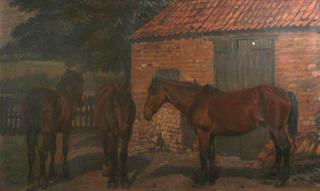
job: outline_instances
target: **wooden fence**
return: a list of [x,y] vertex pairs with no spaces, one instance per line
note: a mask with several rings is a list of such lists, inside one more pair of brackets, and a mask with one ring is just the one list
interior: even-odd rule
[[[20,128],[21,116],[21,102],[23,98],[23,94],[4,94],[0,96],[0,133],[3,134],[13,133],[20,132],[24,131]],[[94,96],[85,96],[84,104],[82,108],[78,108],[72,123],[73,127],[77,128],[82,127],[94,128],[94,122],[92,118],[92,111],[95,101]]]

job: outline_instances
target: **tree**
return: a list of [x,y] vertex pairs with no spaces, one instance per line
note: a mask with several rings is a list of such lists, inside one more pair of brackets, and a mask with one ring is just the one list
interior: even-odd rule
[[28,12],[34,14],[28,21],[17,26],[12,33],[13,40],[6,45],[2,50],[5,55],[13,57],[16,56],[26,58],[54,59],[66,61],[68,63],[82,64],[91,69],[103,66],[109,70],[116,71],[122,71],[125,65],[127,73],[130,66],[130,45],[129,37],[135,30],[153,17],[163,9],[171,0],[67,0],[8,0],[11,6],[16,6],[22,11]]

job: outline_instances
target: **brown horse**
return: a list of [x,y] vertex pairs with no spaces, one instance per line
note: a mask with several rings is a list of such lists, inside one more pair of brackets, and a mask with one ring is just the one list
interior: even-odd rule
[[[136,113],[136,108],[130,92],[127,88],[114,85],[106,85],[98,90],[96,94],[96,103],[94,111],[94,118],[96,126],[101,130],[103,144],[104,150],[104,165],[107,169],[106,170],[109,177],[108,183],[108,187],[113,189],[117,187],[117,179],[118,169],[119,167],[120,181],[122,188],[127,188],[131,185],[127,176],[127,169],[126,165],[128,154],[128,145],[131,138],[132,131],[132,127],[135,119]],[[118,153],[118,144],[120,139],[121,141],[121,146],[120,153]],[[120,164],[118,168],[118,155],[120,155]]]
[[[63,163],[62,168],[64,177],[69,177],[69,171],[67,158],[68,150],[69,134],[71,126],[73,112],[75,111],[76,107],[82,103],[83,97],[83,80],[82,75],[74,71],[68,69],[64,74],[62,78],[59,82],[56,89],[44,88],[38,88],[31,91],[24,99],[22,107],[22,125],[26,130],[26,138],[28,153],[28,173],[27,178],[28,186],[27,190],[31,190],[36,189],[33,171],[36,147],[39,147],[40,165],[40,186],[47,187],[48,180],[54,178],[55,174],[56,137],[58,132],[62,132],[63,136]],[[48,155],[49,150],[51,159],[49,170],[49,177],[47,177],[46,168],[46,163]]]
[[[294,139],[297,132],[297,105],[295,97],[293,93],[287,93],[276,87],[264,85],[240,91],[228,93],[221,91],[217,88],[208,86],[201,87],[193,84],[154,78],[151,83],[147,99],[144,108],[144,115],[147,120],[151,120],[154,113],[166,102],[173,104],[178,109],[187,116],[195,130],[199,141],[200,159],[201,164],[200,175],[195,178],[195,185],[203,185],[207,179],[213,184],[216,178],[215,153],[215,136],[219,135],[232,136],[244,134],[258,127],[262,126],[269,129],[273,141],[276,149],[276,159],[271,172],[272,175],[278,175],[278,179],[275,185],[281,185],[285,184],[289,176],[289,153],[291,146],[294,146]],[[282,157],[284,160],[284,168],[280,172],[280,168]],[[209,161],[209,175],[207,168],[207,161]]]

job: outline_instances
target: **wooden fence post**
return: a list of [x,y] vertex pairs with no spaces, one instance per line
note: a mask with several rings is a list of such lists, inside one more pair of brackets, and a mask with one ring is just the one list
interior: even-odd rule
[[[20,110],[22,98],[22,96],[17,93],[13,93],[10,95],[0,95],[0,133],[3,134],[19,131],[20,133],[21,115]],[[85,98],[84,105],[76,110],[74,117],[72,121],[72,126],[76,128],[79,127],[91,128],[95,127],[94,122],[92,118],[92,115],[95,99],[93,96],[86,96]]]

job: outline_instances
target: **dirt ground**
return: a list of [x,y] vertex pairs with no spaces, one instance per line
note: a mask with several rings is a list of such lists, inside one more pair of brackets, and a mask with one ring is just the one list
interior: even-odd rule
[[[268,190],[286,191],[305,190],[320,190],[320,159],[305,160],[301,161],[295,165],[292,177],[287,186],[280,188],[276,188],[272,185],[268,185],[264,183],[263,178],[266,170],[254,165],[254,161],[243,161],[236,157],[218,157],[219,163],[221,167],[220,172],[220,176],[215,185],[210,186],[206,185],[201,188],[193,188],[191,177],[194,171],[199,165],[197,153],[187,153],[178,155],[171,153],[148,152],[144,153],[131,153],[128,162],[129,179],[133,182],[129,190],[137,191],[144,190],[163,190],[167,191],[176,190],[205,190],[220,191],[245,190],[243,191],[257,190],[261,191]],[[103,191],[107,190],[107,179],[101,175],[102,150],[100,146],[100,142],[96,132],[80,131],[74,133],[71,137],[71,145],[69,157],[69,162],[71,173],[71,177],[68,181],[58,177],[47,189],[49,191],[83,191],[88,190]],[[0,136],[0,191],[9,191],[24,190],[25,186],[25,178],[27,166],[25,141],[23,136]],[[58,163],[57,170],[58,176],[62,173]],[[57,154],[61,154],[61,148]]]

